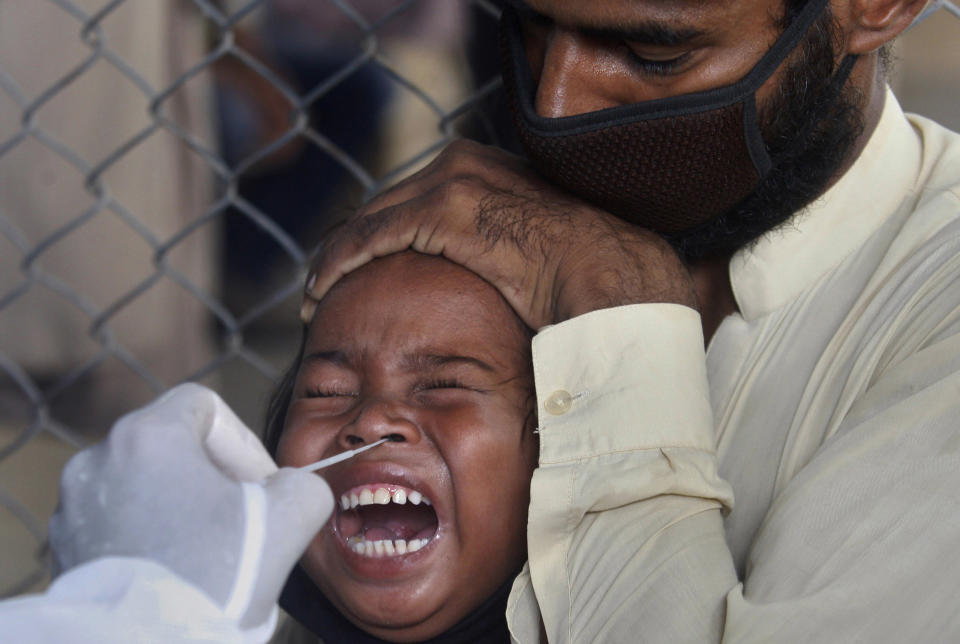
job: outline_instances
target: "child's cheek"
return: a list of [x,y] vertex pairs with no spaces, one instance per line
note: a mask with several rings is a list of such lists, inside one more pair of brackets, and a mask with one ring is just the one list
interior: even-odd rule
[[288,421],[279,440],[276,457],[277,464],[282,467],[287,466],[297,466],[309,463],[311,461],[306,453],[307,449],[304,429],[302,425],[295,422]]
[[331,444],[335,440],[338,426],[334,419],[320,416],[301,409],[295,404],[290,409],[285,426],[278,442],[276,459],[279,466],[300,466],[312,463],[326,456]]

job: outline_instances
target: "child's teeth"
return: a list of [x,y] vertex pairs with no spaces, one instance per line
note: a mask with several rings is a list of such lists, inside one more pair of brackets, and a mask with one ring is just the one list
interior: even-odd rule
[[388,557],[413,553],[419,550],[429,543],[430,539],[393,540],[381,540],[369,541],[360,537],[356,538],[352,537],[348,540],[348,546],[357,554],[375,558]]
[[359,506],[375,504],[385,505],[391,502],[402,505],[408,503],[415,505],[423,504],[431,505],[430,500],[417,491],[408,491],[399,488],[392,491],[386,488],[381,487],[375,489],[369,488],[343,495],[340,500],[341,507],[344,511],[354,509]]

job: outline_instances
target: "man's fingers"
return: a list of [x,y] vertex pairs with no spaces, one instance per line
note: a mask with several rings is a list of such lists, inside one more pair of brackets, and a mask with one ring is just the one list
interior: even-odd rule
[[[370,225],[369,220],[361,224],[354,220],[339,228],[326,242],[313,267],[301,309],[301,320],[308,325],[312,318],[316,303],[337,282],[346,274],[369,262],[376,257],[401,251],[409,247],[409,241],[406,237],[400,238],[379,236],[374,238],[372,244],[366,230]],[[385,216],[378,220],[385,228],[387,224]]]
[[[527,323],[552,321],[552,290],[540,283],[545,267],[543,258],[531,257],[531,252],[545,247],[544,234],[534,234],[531,220],[542,214],[556,214],[572,207],[568,197],[551,192],[521,159],[497,149],[467,141],[458,141],[450,145],[428,167],[372,201],[327,236],[308,277],[301,312],[302,322],[309,324],[316,310],[317,302],[344,276],[376,258],[410,249],[426,254],[441,255],[475,272],[497,287]],[[553,255],[560,252],[552,243]],[[553,194],[553,201],[544,201]]]
[[[463,175],[442,183],[402,203],[346,221],[326,239],[307,282],[300,318],[309,325],[318,302],[342,276],[377,258],[410,249],[426,254],[441,255],[472,270],[503,290],[488,268],[491,240],[478,233],[477,222],[482,200],[493,194],[508,194],[495,192],[484,179],[475,175]],[[517,253],[512,247],[507,253]]]
[[523,159],[498,148],[481,144],[468,140],[456,140],[450,144],[426,167],[376,196],[361,208],[360,215],[372,213],[409,201],[459,176],[476,176],[496,187],[504,181],[513,182],[516,174],[529,174],[530,170]]
[[377,258],[412,248],[416,240],[424,216],[430,214],[425,209],[418,214],[411,206],[411,201],[366,216],[347,221],[326,240],[308,279],[304,302],[301,308],[301,319],[308,325],[315,309],[315,302],[322,298],[337,281],[350,272]]
[[[469,268],[469,258],[452,255],[447,250],[462,246],[465,233],[475,231],[474,216],[479,198],[490,190],[483,180],[467,175],[441,184],[418,194],[414,198],[390,207],[346,221],[326,239],[307,281],[306,298],[318,300],[343,276],[376,258],[410,249],[426,254],[442,255]],[[313,309],[311,305],[302,309],[302,317],[305,323],[309,323]]]
[[518,184],[536,181],[523,159],[496,148],[461,139],[452,143],[428,166],[367,203],[357,214],[330,231],[308,277],[301,312],[301,320],[308,325],[316,310],[316,302],[343,276],[374,259],[411,248],[427,254],[443,254],[456,261],[462,261],[445,253],[448,245],[456,240],[464,220],[473,220],[480,196],[500,191],[508,192]]

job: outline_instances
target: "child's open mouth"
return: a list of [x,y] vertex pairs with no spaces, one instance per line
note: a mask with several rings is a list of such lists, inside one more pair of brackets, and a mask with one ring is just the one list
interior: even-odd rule
[[436,534],[438,525],[437,516],[430,501],[418,491],[394,484],[383,484],[360,485],[341,494],[338,518],[338,530],[349,548],[359,555],[369,557],[396,557],[416,552],[426,546]]

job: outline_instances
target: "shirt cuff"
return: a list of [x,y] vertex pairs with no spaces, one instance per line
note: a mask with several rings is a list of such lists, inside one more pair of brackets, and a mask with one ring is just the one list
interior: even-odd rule
[[637,450],[689,448],[714,452],[715,440],[706,374],[704,342],[699,314],[688,307],[672,304],[639,304],[594,311],[539,331],[532,345],[539,425],[541,466]]

